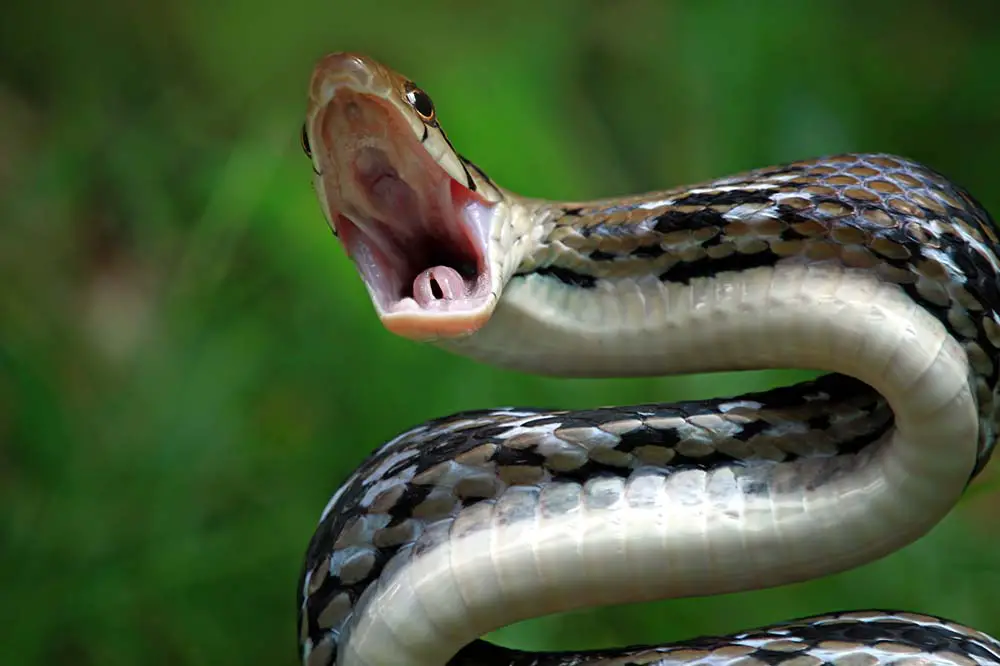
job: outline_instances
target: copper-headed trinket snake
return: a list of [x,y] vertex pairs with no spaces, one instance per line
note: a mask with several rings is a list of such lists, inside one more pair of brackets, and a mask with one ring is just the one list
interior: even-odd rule
[[976,630],[937,617],[897,611],[846,612],[677,644],[572,653],[526,653],[479,641],[482,634],[522,619],[589,606],[731,592],[794,582],[842,571],[885,555],[921,537],[947,513],[989,457],[997,438],[1000,331],[1000,243],[989,215],[968,193],[921,164],[886,154],[850,154],[765,168],[705,183],[637,196],[569,204],[526,198],[505,190],[452,148],[429,96],[414,83],[365,56],[340,52],[321,59],[312,75],[303,139],[323,211],[358,270],[378,315],[388,330],[502,367],[555,376],[642,376],[741,369],[802,368],[833,372],[815,381],[733,398],[570,411],[504,408],[462,413],[420,424],[380,447],[332,496],[309,546],[298,592],[301,659],[307,666],[582,666],[640,664],[768,665],[1000,664],[1000,642]]

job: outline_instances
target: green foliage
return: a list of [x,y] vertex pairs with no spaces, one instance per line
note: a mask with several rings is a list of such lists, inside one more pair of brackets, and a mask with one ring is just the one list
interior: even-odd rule
[[[576,406],[726,394],[788,381],[790,374],[721,375],[634,381],[561,381],[503,372],[392,337],[378,326],[361,284],[322,220],[297,140],[312,61],[327,50],[364,50],[413,77],[431,93],[454,143],[503,185],[528,195],[579,198],[659,188],[774,162],[845,150],[890,151],[925,161],[963,184],[999,212],[1000,117],[998,9],[992,3],[723,1],[667,2],[348,3],[310,0],[143,4],[97,0],[90,3],[8,4],[0,23],[0,431],[0,664],[295,664],[295,587],[304,548],[327,497],[370,449],[413,423],[458,410],[503,404]],[[995,496],[984,491],[914,547],[859,571],[778,590],[589,612],[518,625],[496,635],[505,644],[539,648],[607,645],[719,632],[827,610],[858,607],[900,607],[945,615],[1000,634]]]

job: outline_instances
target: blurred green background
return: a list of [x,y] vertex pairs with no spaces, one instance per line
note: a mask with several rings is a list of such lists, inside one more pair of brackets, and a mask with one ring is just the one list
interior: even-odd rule
[[[503,372],[390,336],[377,323],[358,278],[321,218],[298,137],[311,65],[326,50],[370,52],[428,89],[455,144],[503,185],[528,195],[581,198],[661,188],[776,162],[844,150],[891,151],[925,161],[969,188],[996,215],[1000,210],[1000,6],[993,2],[571,2],[340,2],[332,0],[140,3],[94,0],[86,2],[7,3],[0,12],[0,322],[0,664],[292,664],[296,662],[295,584],[306,543],[330,493],[368,451],[397,432],[430,417],[504,403],[576,406],[726,394],[788,381],[789,374],[763,373],[631,381],[563,381]],[[916,546],[858,571],[778,590],[589,612],[525,623],[497,633],[497,641],[528,648],[603,646],[727,631],[832,609],[891,606],[936,613],[1000,634],[1000,495],[987,477],[944,523]]]

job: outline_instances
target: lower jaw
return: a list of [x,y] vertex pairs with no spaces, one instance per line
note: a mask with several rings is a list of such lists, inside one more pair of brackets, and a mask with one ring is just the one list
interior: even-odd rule
[[439,313],[420,311],[381,314],[380,319],[384,327],[392,333],[411,340],[422,342],[432,342],[467,337],[481,329],[489,319],[490,313],[487,307],[481,311],[459,312],[443,312]]

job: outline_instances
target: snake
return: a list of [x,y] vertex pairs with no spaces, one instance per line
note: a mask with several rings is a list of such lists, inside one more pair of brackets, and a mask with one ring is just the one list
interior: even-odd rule
[[525,197],[502,188],[452,146],[426,90],[365,54],[341,52],[322,56],[312,71],[302,139],[322,212],[358,274],[386,331],[500,368],[553,377],[641,377],[778,368],[812,370],[817,378],[735,397],[574,410],[504,407],[461,412],[417,425],[382,444],[342,483],[324,508],[307,549],[297,589],[299,656],[305,666],[595,666],[702,664],[708,666],[1000,665],[1000,642],[980,631],[937,616],[898,610],[844,611],[672,644],[536,653],[493,644],[482,636],[518,621],[575,609],[759,589],[830,575],[882,558],[923,536],[948,513],[987,462],[997,440],[1000,326],[1000,241],[990,214],[965,190],[925,165],[887,153],[846,154],[803,160],[653,193],[570,203]]

